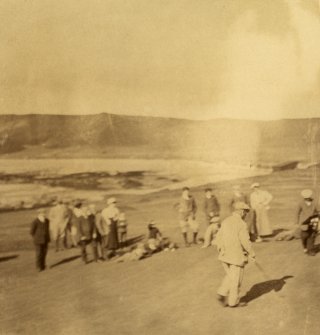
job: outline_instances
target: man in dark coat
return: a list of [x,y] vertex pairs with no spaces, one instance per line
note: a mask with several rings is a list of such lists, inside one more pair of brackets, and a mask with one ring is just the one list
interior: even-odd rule
[[78,226],[77,229],[79,236],[79,244],[81,251],[82,260],[86,265],[88,262],[86,249],[87,245],[91,244],[93,252],[94,260],[96,262],[98,262],[97,246],[95,242],[97,235],[95,223],[95,216],[90,211],[88,207],[83,207],[83,215],[78,218],[77,223]]
[[179,202],[176,207],[178,207],[179,215],[179,223],[185,244],[188,248],[189,245],[187,233],[189,227],[193,233],[193,243],[197,245],[197,237],[199,228],[199,224],[196,220],[196,216],[197,208],[196,202],[192,195],[190,195],[190,189],[187,187],[183,187],[182,191],[182,195]]
[[314,200],[313,191],[309,189],[304,189],[301,193],[303,200],[299,204],[297,210],[297,225],[301,231],[301,238],[303,247],[305,253],[311,256],[315,256],[314,245],[315,239],[317,232],[317,227],[319,219],[319,210],[317,205]]
[[48,247],[48,243],[50,242],[49,221],[45,216],[44,210],[39,210],[38,213],[37,218],[33,221],[31,225],[30,234],[32,235],[35,247],[36,255],[36,266],[39,272],[45,270],[46,266],[46,258]]
[[206,188],[205,190],[204,209],[205,214],[207,223],[209,226],[213,217],[219,217],[220,213],[220,205],[215,195],[213,194],[212,193],[212,189],[210,188]]

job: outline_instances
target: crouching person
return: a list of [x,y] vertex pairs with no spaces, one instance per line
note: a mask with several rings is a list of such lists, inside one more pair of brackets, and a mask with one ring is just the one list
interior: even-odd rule
[[213,242],[214,236],[218,231],[220,227],[220,217],[218,216],[214,216],[216,217],[212,217],[210,221],[210,225],[207,228],[204,237],[204,243],[202,247],[200,248],[206,248],[210,246]]
[[92,248],[93,253],[94,261],[98,263],[98,255],[96,241],[97,235],[95,223],[95,217],[92,213],[87,207],[83,207],[83,214],[77,221],[78,226],[77,229],[79,236],[79,246],[81,250],[82,261],[86,264],[88,263],[87,252],[86,248],[90,243]]
[[34,246],[35,244],[36,258],[36,267],[39,272],[45,270],[46,266],[46,258],[48,247],[50,241],[49,222],[45,215],[45,211],[41,209],[38,212],[37,218],[32,222],[31,226],[30,233],[33,238]]
[[318,221],[318,214],[319,210],[317,205],[314,200],[313,191],[309,189],[304,189],[301,193],[303,200],[299,203],[297,213],[297,227],[299,227],[301,231],[301,239],[303,247],[305,253],[311,256],[315,256],[314,245],[315,240]]
[[225,306],[236,307],[239,303],[239,292],[243,276],[244,267],[248,260],[247,254],[251,259],[255,259],[255,255],[253,250],[251,244],[246,222],[244,220],[246,213],[250,210],[249,206],[241,202],[239,202],[234,205],[234,212],[222,222],[221,227],[216,238],[216,242],[219,254],[219,258],[225,271],[225,276],[218,290],[218,300]]
[[318,232],[319,220],[319,216],[320,215],[316,214],[310,217],[301,224],[301,238],[304,249],[307,255],[311,256],[315,256],[316,255],[315,246],[315,242],[316,236]]

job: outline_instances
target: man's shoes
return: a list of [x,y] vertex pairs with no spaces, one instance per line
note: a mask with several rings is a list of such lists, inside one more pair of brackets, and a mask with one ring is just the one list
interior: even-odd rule
[[309,251],[306,249],[307,248],[303,249],[304,253],[307,253]]
[[257,237],[255,241],[256,243],[260,243],[263,242],[263,241],[261,237]]
[[314,252],[308,252],[307,254],[310,256],[315,256],[317,254]]
[[239,307],[246,307],[247,305],[248,304],[244,302],[240,302],[235,305],[230,306],[228,306],[232,308]]
[[224,307],[227,307],[228,303],[227,305],[227,297],[225,296],[223,296],[219,294],[217,294],[217,299],[220,304]]

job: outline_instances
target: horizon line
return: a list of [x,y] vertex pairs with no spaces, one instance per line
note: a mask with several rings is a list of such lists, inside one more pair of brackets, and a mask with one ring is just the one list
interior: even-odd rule
[[45,116],[59,116],[72,117],[91,116],[108,115],[117,116],[134,117],[149,118],[166,119],[203,122],[206,121],[224,120],[237,121],[267,122],[278,121],[303,120],[320,119],[320,117],[294,117],[290,118],[290,117],[266,119],[243,118],[233,117],[217,117],[200,119],[196,118],[181,117],[161,116],[138,114],[133,115],[127,114],[112,113],[106,112],[100,112],[102,113],[74,114],[70,114],[48,113],[23,113],[19,114],[17,113],[1,114],[0,112],[0,117],[5,116],[16,116],[20,117],[27,116],[38,116],[36,115]]

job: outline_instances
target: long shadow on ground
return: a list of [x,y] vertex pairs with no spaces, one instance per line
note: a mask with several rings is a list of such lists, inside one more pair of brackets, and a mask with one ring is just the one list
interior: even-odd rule
[[291,276],[285,276],[279,279],[270,280],[253,285],[246,295],[241,298],[240,302],[244,303],[248,303],[260,297],[261,296],[270,292],[273,290],[276,292],[278,292],[283,288],[286,283],[287,278],[288,279],[293,278],[293,276],[289,275]]
[[316,253],[320,252],[320,244],[315,244],[314,249],[314,250]]
[[0,263],[3,262],[9,261],[13,259],[15,259],[19,257],[19,255],[9,255],[11,256],[0,257]]
[[78,255],[74,255],[76,256],[72,256],[64,259],[50,266],[50,268],[53,268],[60,265],[71,262],[75,260],[80,258],[82,256]]
[[139,235],[132,238],[128,239],[127,240],[125,244],[126,246],[130,246],[135,244],[143,240],[145,236],[146,235]]

